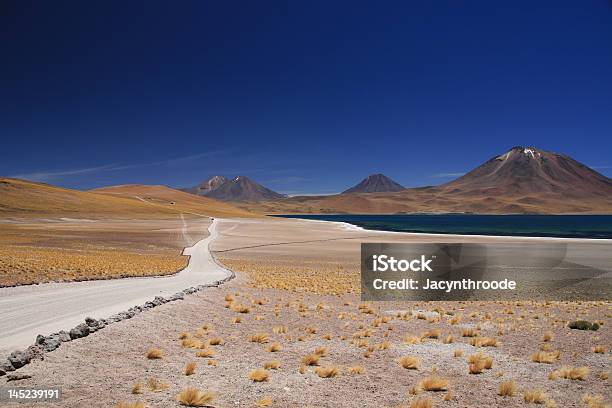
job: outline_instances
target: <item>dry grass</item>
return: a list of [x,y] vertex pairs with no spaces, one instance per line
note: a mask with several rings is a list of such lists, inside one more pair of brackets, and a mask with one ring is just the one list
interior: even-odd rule
[[607,353],[607,347],[603,345],[595,345],[597,346],[593,347],[593,352],[596,353],[603,354]]
[[531,355],[530,359],[534,362],[540,363],[551,364],[553,363],[559,358],[560,354],[559,352],[554,352],[540,351]]
[[539,389],[529,389],[524,392],[523,398],[525,402],[539,404],[544,404],[547,400],[547,396],[543,390]]
[[365,368],[363,366],[359,365],[355,365],[348,368],[348,373],[350,374],[357,375],[362,374],[365,372]]
[[214,356],[215,354],[215,350],[210,348],[205,348],[200,351],[199,350],[196,354],[197,357],[207,358],[210,358]]
[[550,331],[546,331],[548,332],[545,332],[542,338],[542,341],[545,342],[549,342],[553,340],[554,336],[552,332]]
[[261,343],[267,343],[269,340],[269,335],[266,333],[257,333],[250,336],[249,339],[250,342]]
[[146,353],[146,358],[149,359],[162,359],[164,355],[164,353],[161,349],[155,348],[150,348]]
[[278,352],[282,351],[282,346],[280,343],[276,342],[273,343],[269,345],[268,350],[270,352]]
[[132,394],[141,394],[143,393],[142,384],[141,382],[137,382],[133,384],[131,391]]
[[474,337],[470,339],[469,344],[476,347],[497,347],[499,344],[497,340],[497,339],[489,337]]
[[500,384],[498,392],[498,395],[506,397],[510,396],[508,397],[514,396],[517,390],[517,386],[515,381],[505,381]]
[[169,388],[171,386],[167,383],[165,383],[154,378],[149,378],[147,381],[147,385],[150,390],[154,392],[158,392],[163,391]]
[[399,361],[400,366],[406,369],[417,369],[419,368],[421,363],[419,358],[411,356],[402,356]]
[[412,408],[433,408],[434,405],[431,397],[421,397],[411,402],[409,407]]
[[611,406],[606,404],[605,405],[604,399],[602,395],[597,395],[585,394],[582,399],[582,402],[586,404],[588,408],[608,408]]
[[256,369],[255,369],[250,372],[248,378],[255,382],[264,382],[269,380],[269,373],[266,369],[260,368]]
[[258,407],[267,407],[272,405],[273,401],[272,397],[266,396],[256,401],[255,406]]
[[316,348],[314,354],[316,354],[322,357],[323,357],[327,356],[329,351],[328,347],[322,346]]
[[303,365],[310,366],[312,366],[319,365],[319,361],[321,356],[317,354],[310,354],[304,357],[303,357],[301,361]]
[[462,357],[464,355],[464,351],[461,349],[455,349],[453,353],[453,355],[455,358]]
[[197,367],[197,363],[193,361],[187,363],[184,369],[184,374],[187,376],[193,375],[195,372]]
[[220,337],[213,337],[208,340],[208,345],[214,346],[221,345],[222,345],[226,342]]
[[420,381],[419,385],[423,390],[428,391],[446,391],[448,388],[449,381],[446,379],[439,376],[435,374],[433,374]]
[[471,328],[464,328],[466,329],[462,329],[461,334],[462,337],[475,337],[479,335],[479,331],[477,329]]
[[279,369],[281,366],[281,362],[278,360],[270,360],[272,361],[265,362],[264,365],[264,369]]
[[441,335],[441,330],[439,329],[430,329],[422,334],[421,338],[439,339]]
[[232,304],[230,308],[233,311],[239,313],[246,314],[251,312],[251,308],[248,306],[241,304]]
[[549,376],[549,379],[554,380],[558,378],[561,378],[573,380],[585,380],[589,373],[590,373],[590,369],[587,367],[576,367],[564,366],[559,369],[552,371]]
[[176,399],[179,403],[181,405],[192,407],[201,407],[205,406],[214,399],[216,393],[210,392],[205,392],[198,389],[194,387],[190,387],[183,389],[180,393],[176,395]]
[[339,368],[335,366],[329,366],[325,367],[316,367],[315,372],[319,377],[324,378],[330,378],[338,376],[340,372]]

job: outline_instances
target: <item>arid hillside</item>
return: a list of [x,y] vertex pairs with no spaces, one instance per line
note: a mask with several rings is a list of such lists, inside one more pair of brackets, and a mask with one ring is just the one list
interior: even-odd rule
[[62,188],[46,184],[8,178],[0,178],[0,217],[44,217],[60,216],[84,218],[173,218],[182,212],[192,212],[209,216],[241,217],[254,215],[228,204],[206,198],[198,197],[162,186],[128,186],[112,187],[93,192],[86,192]]

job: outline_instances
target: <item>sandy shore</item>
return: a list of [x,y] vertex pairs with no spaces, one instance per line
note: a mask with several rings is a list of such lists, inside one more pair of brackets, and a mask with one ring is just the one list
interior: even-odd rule
[[[526,406],[522,394],[529,389],[540,389],[559,406],[581,407],[583,394],[599,394],[610,398],[610,304],[603,302],[560,303],[504,302],[377,302],[361,309],[358,295],[317,293],[317,282],[327,281],[331,270],[339,277],[357,267],[360,242],[386,242],[429,241],[437,237],[394,234],[352,230],[338,225],[301,220],[268,220],[223,220],[219,226],[220,237],[211,247],[222,260],[252,267],[279,266],[278,278],[283,270],[304,268],[310,275],[304,287],[264,288],[247,269],[227,285],[202,291],[179,302],[167,304],[72,342],[20,370],[33,378],[8,384],[21,387],[60,386],[64,394],[62,402],[45,406],[70,407],[111,407],[120,401],[141,401],[150,407],[179,407],[174,397],[187,385],[217,392],[213,407],[252,407],[265,396],[271,396],[273,407],[405,407],[418,398],[431,398],[436,407]],[[325,356],[320,358],[320,366],[335,366],[341,374],[333,378],[319,378],[313,365],[300,370],[302,358],[322,346],[329,348]],[[216,337],[223,338],[223,345],[203,346],[216,352],[211,358],[195,357],[199,350],[183,346],[179,336],[184,332],[204,344]],[[408,391],[434,371],[448,381],[447,391],[422,391],[416,396]],[[478,374],[469,374],[466,358],[479,351],[493,358],[493,367]],[[582,380],[548,379],[561,366],[587,367],[590,371]],[[462,334],[465,329],[475,329],[481,337],[496,338],[498,347],[475,347]],[[260,383],[249,380],[249,372],[277,359],[281,368],[269,370],[269,380]],[[566,322],[577,318],[603,323],[598,332],[570,330]],[[559,352],[559,358],[548,364],[532,362],[530,356],[543,348]],[[512,398],[496,395],[501,382],[514,381],[518,389]],[[403,355],[418,357],[420,364],[417,370],[403,369],[398,362]],[[150,377],[169,385],[165,390],[151,391],[145,384]],[[151,346],[165,351],[163,359],[149,360],[144,355]],[[197,361],[196,374],[184,376],[183,369],[188,361]],[[250,337],[257,333],[268,333],[268,343],[250,342]],[[143,394],[132,394],[133,383],[142,383]],[[281,350],[273,353],[267,350],[272,342],[279,342]],[[363,374],[349,374],[349,367],[362,366]],[[422,338],[423,333],[440,331],[439,338]],[[444,237],[440,240],[464,242],[465,237]],[[249,313],[238,313],[238,303],[248,307]],[[608,350],[603,354],[592,352],[596,345]],[[414,344],[405,341],[410,335],[420,339]],[[455,350],[462,350],[463,357],[455,357]],[[475,237],[470,240],[499,240]],[[0,386],[6,386],[6,379],[0,379]],[[17,406],[41,406],[37,404],[22,404]],[[450,334],[453,342],[444,342]],[[501,242],[515,238],[498,238]]]

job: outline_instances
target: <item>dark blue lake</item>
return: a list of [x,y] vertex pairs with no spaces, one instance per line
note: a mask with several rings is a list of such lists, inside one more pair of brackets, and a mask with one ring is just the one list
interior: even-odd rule
[[429,233],[479,235],[528,236],[612,239],[612,215],[483,215],[449,214],[431,215],[427,214],[367,215],[349,215],[345,214],[325,215],[277,215],[281,217],[343,222],[349,223],[366,229],[375,230]]

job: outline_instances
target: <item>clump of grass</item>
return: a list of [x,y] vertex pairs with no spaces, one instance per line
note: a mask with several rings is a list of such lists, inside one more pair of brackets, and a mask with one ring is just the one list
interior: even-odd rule
[[265,396],[257,401],[256,400],[255,406],[258,407],[267,407],[273,404],[273,400],[272,398],[268,396]]
[[216,394],[212,392],[206,392],[202,391],[197,388],[193,387],[188,387],[183,389],[180,393],[176,395],[176,399],[180,405],[191,407],[201,407],[205,406],[214,399]]
[[239,316],[232,318],[232,323],[234,324],[238,324],[242,322],[242,318]]
[[530,359],[534,362],[540,363],[551,364],[555,362],[559,357],[560,356],[560,352],[556,351],[539,351],[531,355]]
[[497,347],[498,343],[497,339],[488,337],[475,337],[470,339],[470,345],[477,347]]
[[184,369],[184,374],[187,376],[193,375],[195,372],[197,367],[197,363],[193,361],[191,361],[187,363]]
[[142,384],[141,382],[137,382],[133,384],[131,391],[132,394],[142,394],[143,392],[142,388]]
[[212,338],[208,340],[208,344],[212,346],[221,345],[222,345],[226,342],[220,337],[212,337]]
[[329,366],[325,367],[316,367],[315,372],[319,377],[324,378],[330,378],[338,376],[340,372],[339,368],[335,366]]
[[282,350],[282,346],[280,343],[276,342],[269,345],[268,350],[270,352],[279,352]]
[[410,408],[432,408],[433,406],[433,401],[431,397],[421,397],[412,401],[410,404]]
[[406,369],[417,369],[419,368],[421,363],[419,358],[411,356],[402,356],[399,361],[400,366]]
[[384,341],[378,345],[377,348],[380,350],[386,350],[391,348],[392,347],[392,343],[389,341]]
[[573,380],[583,380],[587,377],[591,370],[587,367],[576,367],[564,366],[550,373],[549,379],[554,380],[558,378],[561,378]]
[[429,329],[429,330],[423,333],[421,337],[424,338],[438,339],[441,335],[441,330],[439,329]]
[[478,374],[482,373],[484,369],[491,369],[493,365],[493,358],[482,353],[477,353],[468,357],[468,366],[470,374]]
[[281,364],[279,360],[270,360],[272,361],[265,362],[264,365],[264,369],[275,369],[275,370],[280,368]]
[[183,339],[181,343],[182,347],[189,348],[199,348],[201,347],[203,343],[199,340],[192,337],[188,337]]
[[543,404],[547,401],[547,397],[543,390],[539,389],[529,389],[524,392],[524,393],[523,397],[525,402],[539,404]]
[[327,355],[329,351],[328,347],[322,346],[315,348],[315,354],[316,354],[323,357],[327,356]]
[[584,320],[576,320],[578,321],[573,321],[568,324],[569,329],[585,330],[589,330],[596,331],[599,329],[600,325],[597,323],[592,323],[588,321]]
[[217,361],[212,359],[211,359],[207,361],[207,365],[212,366],[217,366]]
[[517,388],[515,381],[505,381],[500,384],[499,388],[498,395],[506,397],[510,397],[515,395]]
[[197,358],[198,357],[209,358],[213,357],[215,353],[214,349],[208,348],[206,348],[196,353]]
[[321,356],[317,354],[310,354],[304,357],[303,357],[301,361],[303,365],[310,366],[314,366],[319,364],[319,361]]
[[250,307],[247,306],[242,304],[232,304],[231,308],[230,309],[235,312],[245,314],[250,313],[251,311]]
[[146,358],[149,359],[162,359],[164,355],[163,351],[161,349],[155,348],[150,348],[146,353]]
[[287,327],[285,326],[277,326],[273,328],[273,333],[276,334],[283,334],[287,333]]
[[432,374],[431,376],[427,377],[420,382],[420,388],[427,391],[446,391],[448,388],[448,380],[439,376],[436,374]]
[[252,370],[249,374],[248,378],[255,382],[264,382],[269,380],[269,372],[265,369],[261,368],[260,368]]
[[269,335],[266,333],[257,333],[255,334],[250,336],[249,339],[250,342],[261,343],[267,343],[269,340]]
[[406,335],[403,340],[404,344],[410,344],[408,345],[420,343],[421,339],[419,337],[412,335]]
[[450,334],[446,336],[443,341],[444,344],[450,344],[454,342],[454,337]]
[[595,353],[604,354],[607,352],[607,347],[603,345],[596,345],[593,349],[594,354]]
[[187,332],[182,332],[181,334],[180,332],[179,339],[181,340],[191,337],[191,333]]
[[604,401],[603,396],[599,395],[597,395],[585,394],[582,399],[582,402],[586,404],[589,408],[608,408],[609,406],[604,403]]
[[147,381],[147,385],[151,391],[156,392],[162,391],[167,389],[171,386],[170,385],[166,383],[164,383],[154,378],[149,378]]
[[479,333],[477,329],[471,328],[463,328],[461,332],[462,337],[474,337],[478,336]]
[[455,349],[453,355],[453,356],[457,358],[458,357],[462,357],[464,353],[465,352],[461,349]]
[[552,332],[550,331],[546,331],[548,332],[545,332],[542,338],[542,341],[545,342],[549,342],[553,340],[554,336]]
[[348,368],[349,375],[350,374],[357,375],[362,374],[365,372],[365,368],[363,366],[359,365],[355,365]]

